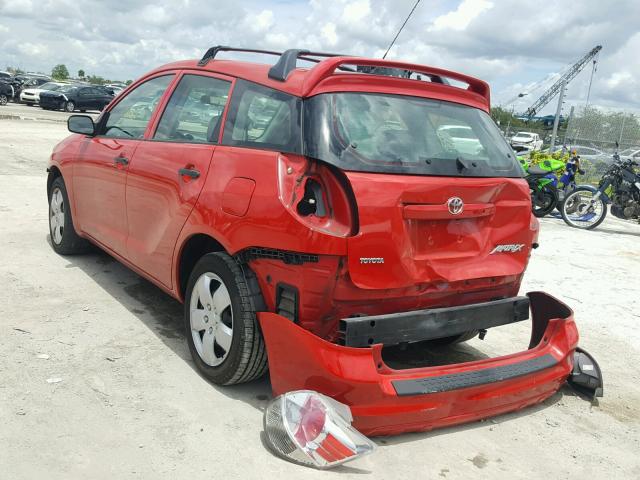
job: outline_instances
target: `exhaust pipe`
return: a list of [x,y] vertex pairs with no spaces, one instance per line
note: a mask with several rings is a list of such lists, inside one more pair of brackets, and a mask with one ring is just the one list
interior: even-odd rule
[[591,355],[581,348],[577,347],[574,354],[574,365],[573,370],[567,381],[574,390],[586,396],[593,401],[595,398],[603,396],[603,385],[602,374],[599,365]]

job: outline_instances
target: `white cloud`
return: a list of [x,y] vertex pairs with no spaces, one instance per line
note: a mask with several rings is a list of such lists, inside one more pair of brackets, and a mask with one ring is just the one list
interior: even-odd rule
[[464,0],[455,11],[452,11],[436,18],[433,23],[433,30],[437,31],[449,29],[458,31],[463,30],[478,16],[485,11],[493,7],[493,3],[486,0]]
[[251,14],[247,15],[245,24],[246,23],[253,33],[258,33],[265,32],[269,30],[274,24],[274,13],[270,10],[264,10],[256,14]]
[[[199,58],[209,46],[217,44],[282,50],[296,47],[366,56],[381,57],[416,0],[248,0],[232,2],[225,0],[128,0],[0,0],[0,52],[4,66],[18,66],[27,70],[49,72],[54,64],[65,63],[71,72],[82,68],[88,73],[114,79],[133,79],[161,64],[184,58]],[[396,42],[388,57],[456,70],[483,78],[491,84],[494,103],[503,102],[517,94],[518,85],[527,86],[563,69],[599,43],[604,46],[591,92],[591,102],[640,107],[640,62],[636,61],[640,43],[637,32],[640,7],[637,0],[618,0],[614,9],[600,0],[577,0],[548,7],[535,0],[432,0],[421,2]],[[589,76],[588,67],[569,87],[570,99],[585,99]],[[525,97],[522,101],[523,107],[535,98]],[[257,59],[237,53],[236,58]]]
[[322,37],[327,43],[330,46],[335,46],[338,42],[338,36],[336,32],[336,25],[331,22],[325,24],[321,31]]
[[44,55],[48,52],[48,47],[43,44],[36,44],[28,42],[20,43],[17,47],[18,51],[22,54],[31,57],[37,56]]
[[348,22],[356,22],[361,21],[368,16],[371,11],[370,6],[369,0],[358,0],[351,3],[347,4],[344,9],[343,14],[343,18]]

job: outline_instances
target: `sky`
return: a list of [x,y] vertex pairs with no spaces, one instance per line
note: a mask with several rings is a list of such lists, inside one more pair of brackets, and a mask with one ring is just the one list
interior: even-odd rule
[[[416,0],[235,0],[155,0],[151,2],[135,0],[0,0],[0,69],[10,66],[49,73],[54,65],[64,63],[74,75],[78,70],[112,79],[134,79],[162,64],[181,59],[201,57],[209,46],[218,45],[272,49],[300,48],[375,57],[381,57],[414,4]],[[591,90],[590,104],[613,109],[640,110],[640,0],[558,0],[554,2],[535,0],[422,0],[387,57],[451,69],[482,78],[491,84],[493,104],[523,112],[568,67],[597,45],[602,45]],[[568,87],[565,108],[584,105],[592,69],[590,64]],[[554,101],[541,113],[554,113],[556,105]],[[519,93],[527,93],[520,100],[512,101]]]

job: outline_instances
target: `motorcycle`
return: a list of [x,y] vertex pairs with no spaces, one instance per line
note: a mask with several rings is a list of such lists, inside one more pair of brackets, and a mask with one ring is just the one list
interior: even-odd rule
[[559,197],[557,188],[558,180],[555,173],[566,168],[563,161],[551,158],[543,161],[536,165],[529,164],[523,159],[519,160],[527,176],[525,178],[530,188],[532,204],[532,211],[534,215],[539,218],[551,213],[557,206],[559,201]]
[[[595,193],[596,189],[589,185],[578,185],[576,182],[576,174],[584,175],[585,171],[580,166],[580,156],[572,156],[566,163],[564,173],[560,178],[557,185],[558,197],[558,204],[556,208],[560,214],[564,203],[569,194],[576,190],[578,187],[590,189]],[[575,213],[577,206],[576,199],[579,197],[574,197],[570,204],[566,206],[567,213],[571,214]]]
[[618,218],[625,219],[640,219],[640,175],[634,171],[634,167],[638,167],[639,163],[631,159],[621,161],[617,151],[613,154],[614,162],[606,171],[600,181],[597,189],[586,187],[578,187],[566,197],[561,209],[562,218],[567,224],[573,227],[588,230],[594,229],[603,222],[607,213],[607,205],[611,203],[611,213]]

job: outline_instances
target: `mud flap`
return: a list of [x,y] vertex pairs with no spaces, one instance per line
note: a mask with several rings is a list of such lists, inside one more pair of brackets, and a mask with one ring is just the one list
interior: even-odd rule
[[599,365],[591,355],[579,347],[577,347],[574,354],[574,365],[573,370],[567,381],[574,390],[586,396],[591,400],[603,396],[603,385],[602,374]]

